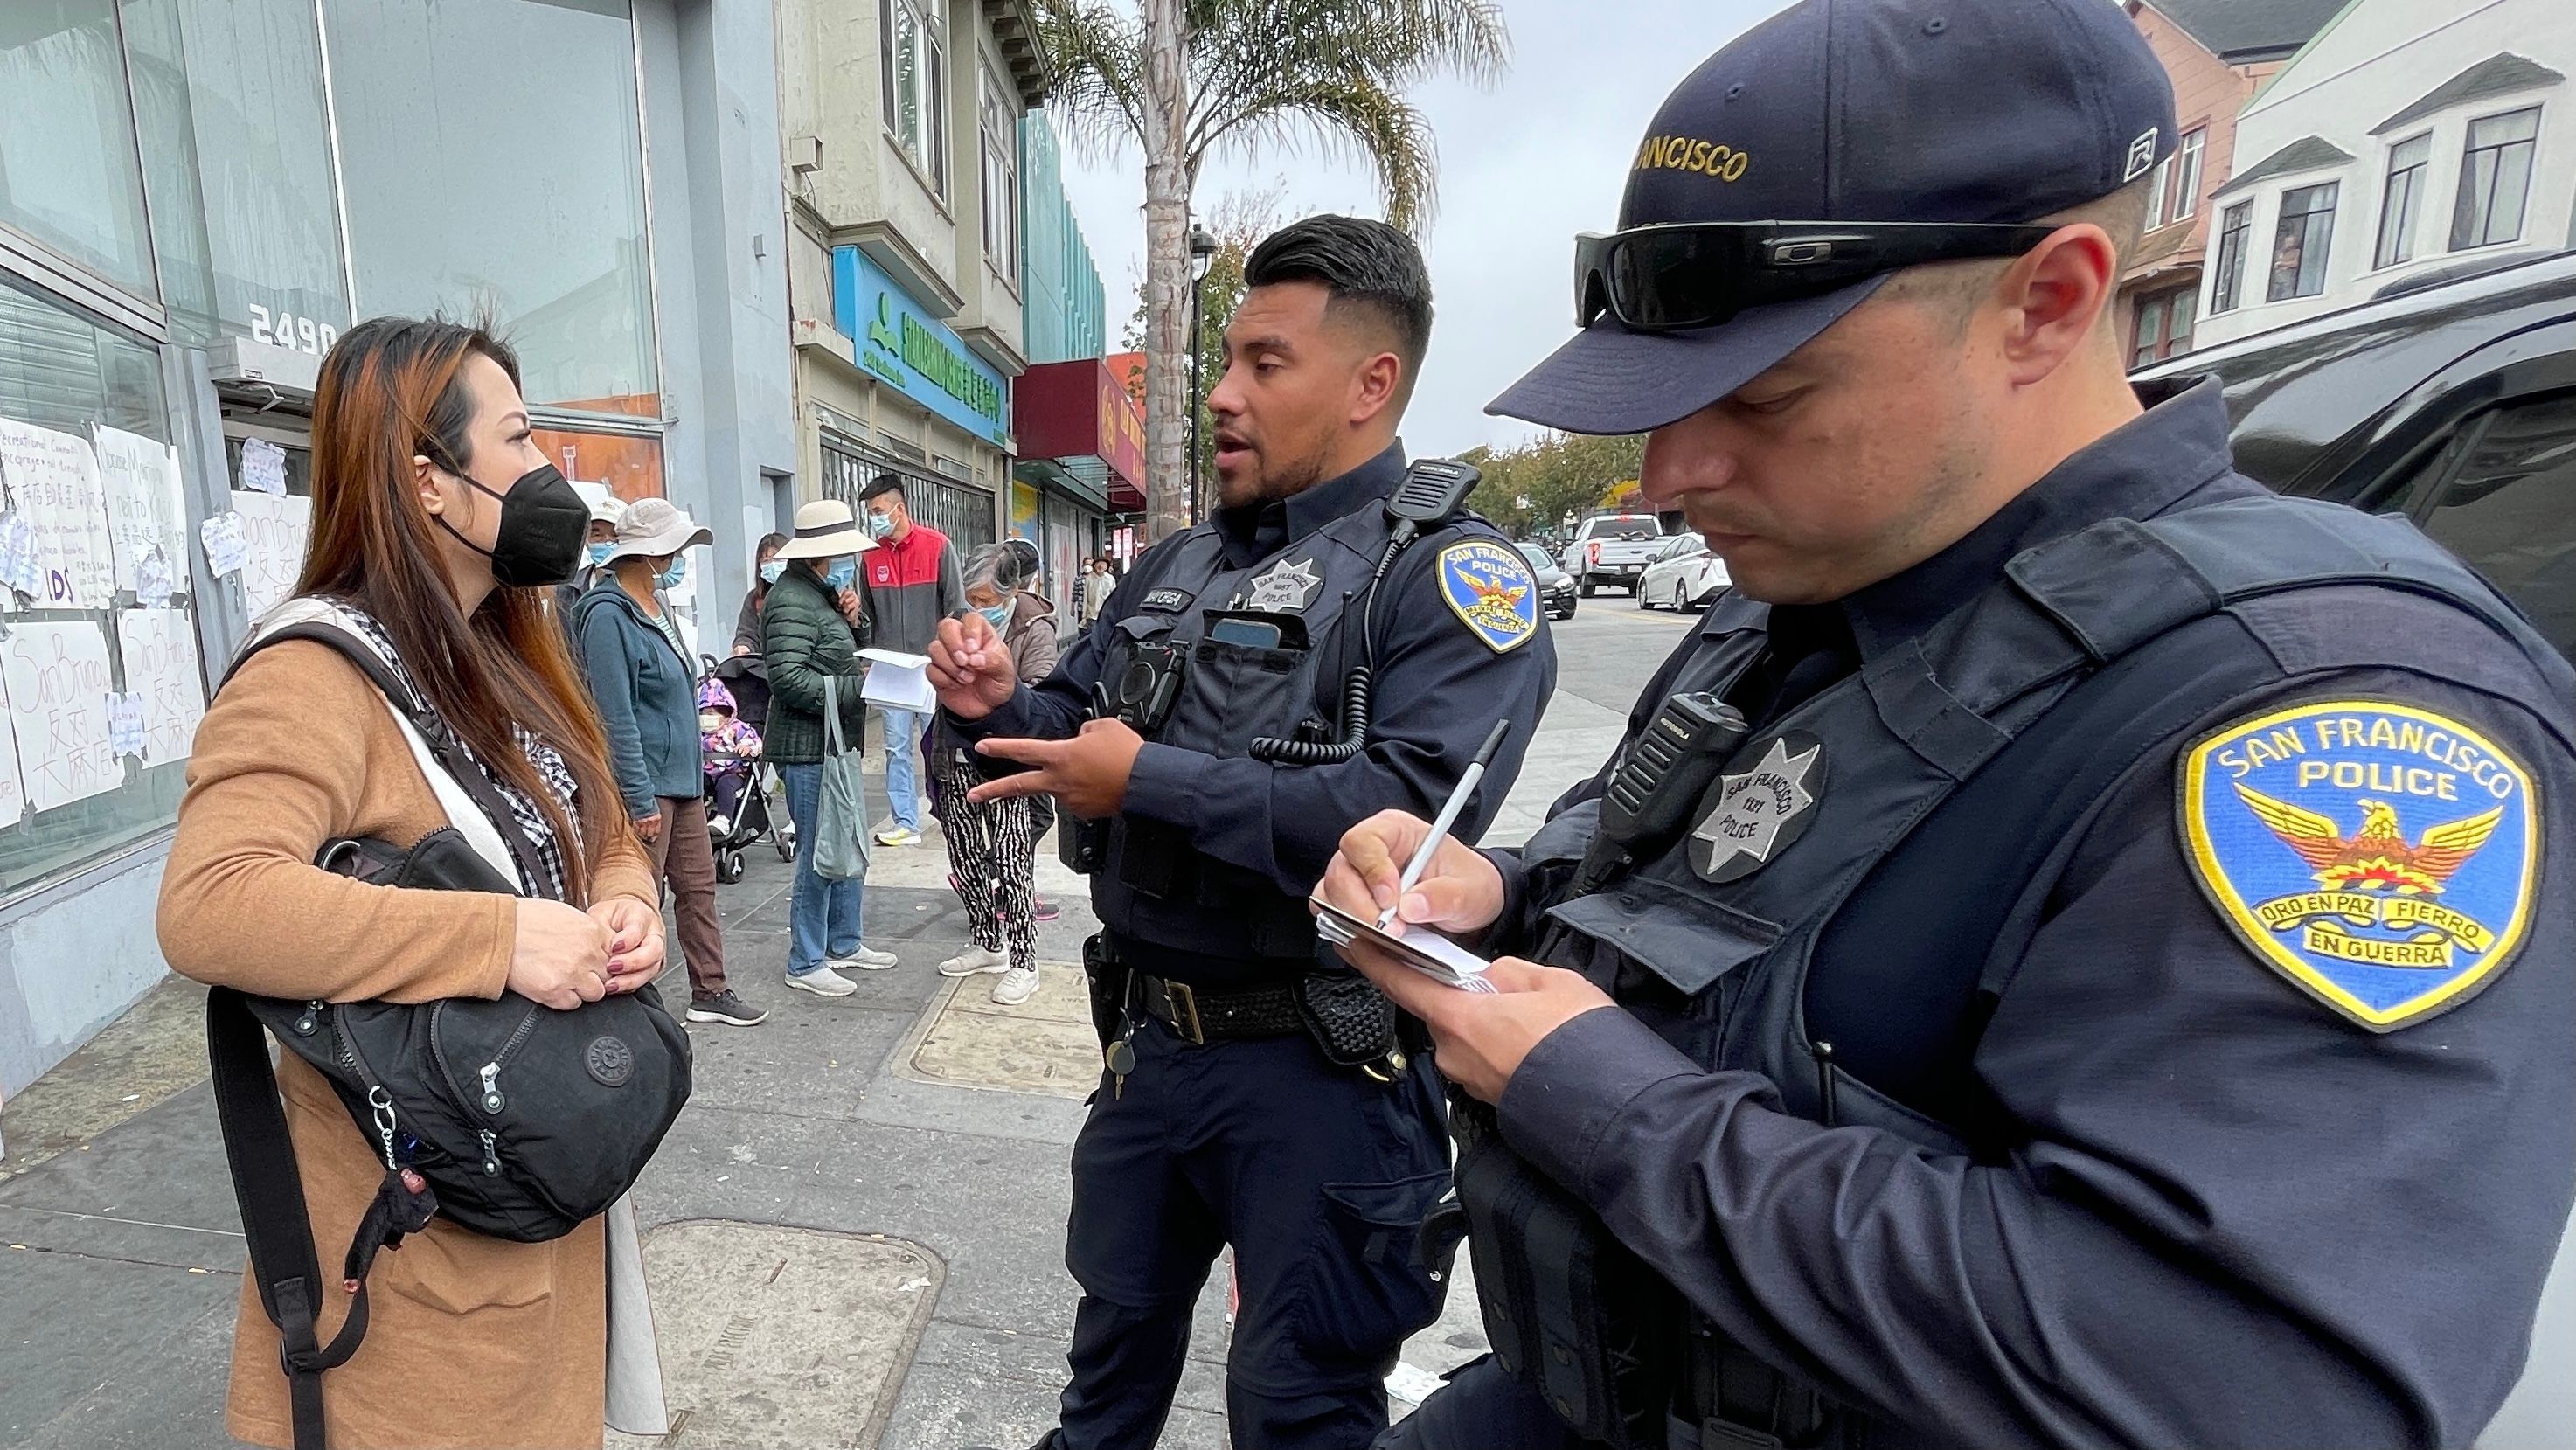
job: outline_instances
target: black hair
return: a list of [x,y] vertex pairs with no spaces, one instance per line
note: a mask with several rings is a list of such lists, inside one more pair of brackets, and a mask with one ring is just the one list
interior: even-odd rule
[[889,493],[908,505],[908,498],[902,478],[897,474],[885,473],[877,476],[860,492],[859,499],[863,503]]
[[1296,221],[1270,234],[1252,251],[1244,272],[1247,288],[1302,281],[1318,283],[1328,290],[1331,307],[1354,304],[1375,312],[1394,332],[1405,367],[1407,392],[1427,348],[1433,317],[1431,283],[1416,242],[1398,229],[1376,220],[1321,214]]

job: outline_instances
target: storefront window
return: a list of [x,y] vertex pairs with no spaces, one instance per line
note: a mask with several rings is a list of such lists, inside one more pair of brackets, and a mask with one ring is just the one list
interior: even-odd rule
[[[188,146],[193,152],[212,265],[215,306],[224,332],[319,356],[351,322],[314,4],[307,0],[186,0],[178,6]],[[154,190],[157,226],[169,226],[157,167]],[[128,43],[142,50],[141,36],[129,17]],[[138,91],[151,88],[138,58]]]
[[159,364],[151,348],[0,281],[0,555],[0,574],[14,598],[0,643],[0,895],[10,894],[149,836],[172,822],[184,785],[185,757],[203,706],[203,679],[187,585],[190,527],[169,442]]
[[97,273],[147,296],[157,295],[146,228],[140,164],[112,0],[48,0],[42,4],[6,4],[7,24],[0,24],[0,220]]
[[[350,245],[357,272],[358,310],[364,314],[490,311],[519,350],[531,403],[652,416],[659,414],[632,21],[625,0],[337,0],[328,8],[326,37],[338,107]],[[543,57],[539,71],[501,61],[510,57]],[[512,138],[516,149],[495,149],[494,137]]]

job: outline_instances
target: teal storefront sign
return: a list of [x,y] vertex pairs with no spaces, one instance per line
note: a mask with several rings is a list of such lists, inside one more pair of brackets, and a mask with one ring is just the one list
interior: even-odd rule
[[957,427],[999,446],[1007,441],[1009,404],[1006,380],[972,354],[951,329],[926,315],[901,287],[854,246],[840,246],[834,252],[836,326],[853,341],[859,365]]

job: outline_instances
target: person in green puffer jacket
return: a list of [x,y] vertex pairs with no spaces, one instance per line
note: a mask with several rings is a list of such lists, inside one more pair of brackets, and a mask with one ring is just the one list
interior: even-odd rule
[[827,678],[833,682],[843,740],[852,749],[862,739],[867,710],[861,694],[866,663],[857,656],[873,637],[863,598],[856,588],[856,556],[873,546],[846,503],[821,499],[798,509],[794,534],[777,554],[787,565],[770,589],[760,615],[771,698],[765,734],[765,755],[780,770],[797,839],[786,984],[827,997],[847,996],[857,989],[838,969],[882,970],[898,964],[894,954],[868,950],[863,943],[863,882],[825,880],[812,870],[825,743],[824,713]]

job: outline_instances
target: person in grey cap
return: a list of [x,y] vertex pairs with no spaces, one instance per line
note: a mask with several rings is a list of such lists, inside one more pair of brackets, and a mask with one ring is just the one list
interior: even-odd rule
[[2112,302],[2174,124],[2168,83],[2120,7],[2083,0],[1807,0],[1727,45],[1672,92],[1633,157],[1617,233],[1578,242],[1578,336],[1495,403],[1495,411],[1578,432],[1647,432],[1643,493],[1702,532],[1735,581],[1646,689],[1621,749],[1516,851],[1443,843],[1410,891],[1398,879],[1429,827],[1392,812],[1352,829],[1318,890],[1345,912],[1387,909],[1495,955],[1483,992],[1460,991],[1364,948],[1353,959],[1426,1026],[1460,1104],[1458,1200],[1493,1349],[1380,1439],[1381,1450],[1966,1446],[2462,1446],[2515,1385],[2575,1183],[2576,673],[2486,584],[2403,522],[2271,494],[2233,470],[2217,383],[2131,390]]

